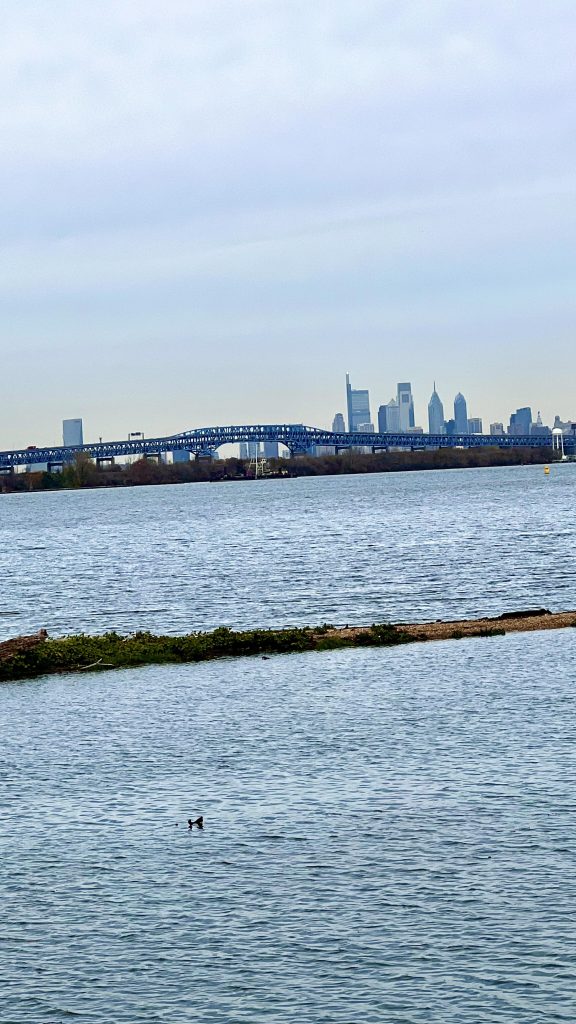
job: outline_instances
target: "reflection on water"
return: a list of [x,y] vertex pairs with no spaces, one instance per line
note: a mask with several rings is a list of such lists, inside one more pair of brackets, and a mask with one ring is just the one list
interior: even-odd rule
[[[359,650],[159,668],[4,685],[0,691],[1,722],[0,973],[3,1021],[26,1022],[218,1022],[396,1022],[400,1024],[545,1024],[576,1019],[575,850],[576,632],[567,631],[433,644],[386,650]],[[186,818],[205,814],[205,831],[187,831]]]

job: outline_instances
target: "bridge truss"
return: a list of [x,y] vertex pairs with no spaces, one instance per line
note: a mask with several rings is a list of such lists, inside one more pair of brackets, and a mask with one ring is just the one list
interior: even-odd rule
[[[414,450],[461,447],[466,448],[514,448],[523,447],[552,449],[552,435],[482,435],[458,434],[453,436],[409,433],[339,433],[299,424],[210,427],[201,428],[166,437],[147,439],[142,438],[71,446],[53,446],[0,452],[0,470],[6,472],[21,466],[32,466],[40,464],[56,467],[71,461],[77,453],[84,452],[100,464],[132,456],[157,457],[166,452],[187,451],[194,457],[212,457],[222,445],[246,442],[278,442],[287,447],[292,455],[305,454],[320,446],[340,451],[352,448],[366,448],[374,452],[394,448]],[[563,444],[568,455],[576,452],[576,437],[566,434]]]

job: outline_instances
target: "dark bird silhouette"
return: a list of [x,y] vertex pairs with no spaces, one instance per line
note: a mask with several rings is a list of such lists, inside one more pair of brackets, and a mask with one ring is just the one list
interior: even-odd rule
[[201,814],[198,818],[192,821],[192,819],[188,819],[188,827],[190,831],[195,825],[198,829],[203,829],[203,817]]

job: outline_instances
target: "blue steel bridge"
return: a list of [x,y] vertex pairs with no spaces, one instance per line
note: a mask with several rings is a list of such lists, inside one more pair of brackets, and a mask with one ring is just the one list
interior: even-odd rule
[[[503,448],[552,448],[552,437],[548,435],[485,435],[457,434],[452,436],[410,433],[339,433],[299,424],[270,425],[219,426],[195,429],[167,437],[110,441],[74,446],[37,447],[0,452],[0,472],[9,472],[20,466],[47,464],[49,468],[56,468],[72,460],[77,453],[84,452],[100,464],[131,456],[157,457],[166,452],[187,451],[194,457],[211,457],[223,445],[245,442],[280,442],[294,455],[309,453],[316,446],[328,446],[339,451],[363,446],[374,452],[394,448],[414,450],[463,447],[468,448],[496,447]],[[574,454],[576,450],[576,436],[564,436],[564,447],[567,454]]]

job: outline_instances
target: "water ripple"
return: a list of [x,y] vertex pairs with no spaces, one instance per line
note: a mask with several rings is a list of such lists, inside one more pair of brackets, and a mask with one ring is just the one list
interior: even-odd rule
[[[3,784],[0,790],[0,896],[0,976],[3,1021],[33,1024],[73,1020],[103,1024],[244,1021],[425,1024],[545,1024],[576,1019],[575,751],[574,688],[576,632],[565,631],[386,650],[359,650],[121,672],[2,686],[0,697]],[[186,818],[204,812],[205,831],[187,831]]]

